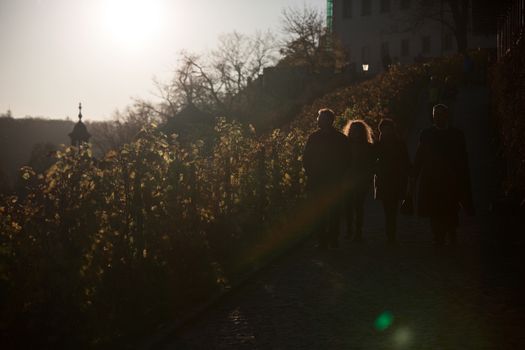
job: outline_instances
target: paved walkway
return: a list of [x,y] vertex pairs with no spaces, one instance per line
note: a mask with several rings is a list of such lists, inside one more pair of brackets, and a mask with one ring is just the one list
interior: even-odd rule
[[[162,349],[516,349],[525,348],[523,302],[519,303],[520,283],[523,279],[523,269],[516,268],[513,248],[499,242],[500,220],[490,216],[487,209],[494,186],[494,168],[488,124],[488,94],[482,87],[460,91],[460,102],[457,107],[457,124],[465,130],[471,161],[471,169],[478,214],[475,218],[462,218],[459,247],[438,251],[431,245],[431,237],[427,222],[411,218],[402,218],[399,229],[400,246],[394,249],[386,247],[381,207],[371,199],[368,204],[365,226],[366,244],[357,246],[344,241],[339,249],[318,253],[312,241],[272,265],[254,280],[231,295],[170,339]],[[415,125],[418,129],[428,122],[423,116]],[[415,132],[409,143],[414,144],[418,136]]]

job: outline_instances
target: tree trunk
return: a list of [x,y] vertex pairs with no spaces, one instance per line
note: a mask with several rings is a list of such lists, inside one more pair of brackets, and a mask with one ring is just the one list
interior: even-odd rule
[[468,37],[466,28],[463,30],[459,28],[458,29],[455,33],[455,35],[458,51],[460,53],[464,53],[467,51],[468,45]]
[[468,26],[469,22],[470,0],[446,0],[452,13],[455,28],[454,32],[456,39],[458,50],[461,54],[467,51],[468,45]]

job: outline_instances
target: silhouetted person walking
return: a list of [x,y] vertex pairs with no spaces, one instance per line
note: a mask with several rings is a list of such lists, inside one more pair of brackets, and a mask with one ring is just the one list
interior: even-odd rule
[[406,143],[400,137],[397,132],[395,122],[391,119],[383,119],[379,125],[379,141],[376,145],[376,151],[377,157],[375,181],[375,198],[382,201],[385,217],[386,233],[389,245],[397,243],[397,218],[400,201],[406,198],[411,165]]
[[430,218],[431,227],[436,245],[441,246],[447,242],[451,244],[456,244],[456,231],[458,224],[458,212],[461,205],[469,214],[473,214],[474,210],[471,194],[469,169],[465,141],[463,132],[449,125],[449,112],[446,105],[435,105],[433,112],[434,126],[422,131],[414,162],[414,177],[419,180],[417,209],[420,216]]
[[362,235],[364,212],[364,205],[366,197],[371,187],[373,178],[374,168],[376,158],[373,145],[372,132],[370,127],[363,120],[355,120],[348,123],[344,131],[350,142],[350,149],[349,168],[347,174],[347,180],[348,192],[346,200],[346,216],[348,228],[347,238],[351,239],[356,242],[360,242],[364,239]]
[[339,224],[341,215],[341,203],[344,197],[344,176],[348,166],[349,145],[347,137],[333,127],[335,115],[331,109],[321,109],[318,114],[318,130],[309,137],[304,150],[303,163],[307,177],[307,190],[310,203],[317,208],[317,233],[319,241],[319,248],[338,247]]

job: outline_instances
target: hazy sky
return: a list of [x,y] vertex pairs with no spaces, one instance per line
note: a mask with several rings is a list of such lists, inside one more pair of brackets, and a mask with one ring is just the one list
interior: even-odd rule
[[162,80],[168,79],[176,61],[179,50],[200,51],[214,47],[218,35],[236,30],[243,33],[250,34],[257,30],[271,29],[278,32],[282,7],[307,4],[324,10],[326,0],[0,0],[0,113],[10,108],[16,117],[22,117],[26,115],[56,118],[75,117],[77,103],[82,100],[84,107],[84,114],[87,120],[109,118],[117,108],[122,109],[131,103],[131,97],[152,98],[154,90],[152,80],[154,76]]

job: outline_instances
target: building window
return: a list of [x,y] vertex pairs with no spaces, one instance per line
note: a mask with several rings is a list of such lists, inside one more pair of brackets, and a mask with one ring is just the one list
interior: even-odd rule
[[431,50],[431,37],[429,36],[426,36],[422,37],[422,53],[425,54],[430,54]]
[[411,6],[411,0],[400,0],[400,9],[402,10],[406,10],[410,8]]
[[362,0],[361,6],[362,4],[361,10],[361,14],[362,16],[366,16],[371,15],[371,0]]
[[388,70],[389,68],[392,64],[392,60],[390,54],[390,47],[388,42],[383,42],[380,49],[381,55],[381,59],[382,65],[384,70]]
[[403,39],[401,42],[401,56],[405,57],[410,55],[410,41],[407,39]]
[[353,0],[344,0],[343,3],[343,18],[346,19],[352,18],[353,14]]
[[444,51],[448,51],[453,49],[453,37],[451,33],[445,33],[443,37],[442,47]]
[[380,9],[381,13],[387,13],[391,11],[391,1],[389,0],[381,0],[380,5]]
[[365,63],[369,63],[369,48],[368,46],[364,46],[363,48],[362,46],[362,62]]

